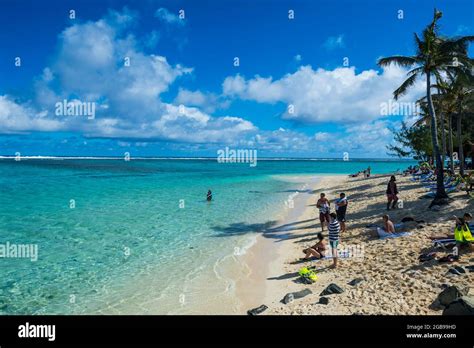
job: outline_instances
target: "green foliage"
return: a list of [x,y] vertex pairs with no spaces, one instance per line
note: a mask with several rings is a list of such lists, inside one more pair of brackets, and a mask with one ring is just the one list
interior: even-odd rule
[[430,127],[423,124],[411,126],[413,127],[408,127],[406,123],[402,121],[402,125],[399,130],[391,129],[394,134],[394,138],[398,145],[387,145],[388,155],[402,157],[412,157],[417,160],[427,161],[431,157],[433,156]]

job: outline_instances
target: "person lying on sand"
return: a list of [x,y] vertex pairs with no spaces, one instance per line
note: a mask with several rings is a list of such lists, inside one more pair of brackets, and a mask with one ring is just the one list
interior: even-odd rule
[[393,223],[387,214],[386,214],[382,216],[383,222],[383,228],[377,227],[377,233],[379,237],[385,237],[388,235],[396,233],[395,231],[395,227]]
[[312,257],[319,259],[323,257],[326,250],[326,242],[322,233],[318,233],[317,235],[318,241],[316,244],[309,248],[303,250],[303,253],[305,253],[305,257],[301,259],[305,260],[309,260]]
[[321,224],[321,230],[323,233],[324,229],[324,225],[325,221],[329,224],[330,219],[329,215],[330,211],[330,203],[328,199],[326,198],[324,193],[320,193],[320,199],[318,200],[316,204],[317,208],[319,208],[319,217]]
[[360,175],[360,171],[358,171],[358,172],[354,174],[350,174],[349,177],[358,177]]

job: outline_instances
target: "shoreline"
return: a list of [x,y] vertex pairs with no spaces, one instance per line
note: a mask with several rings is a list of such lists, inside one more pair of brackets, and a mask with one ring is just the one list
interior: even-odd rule
[[[296,290],[284,282],[274,282],[286,272],[285,265],[288,260],[288,256],[294,254],[294,247],[291,234],[285,238],[272,239],[266,237],[264,233],[258,235],[256,241],[243,257],[243,263],[248,269],[248,277],[237,282],[235,293],[241,304],[241,309],[238,314],[247,314],[247,311],[264,304],[270,308],[278,303],[287,292]],[[283,218],[279,220],[276,228],[281,232],[287,232],[293,234],[295,230],[304,229],[309,226],[303,226],[299,228],[292,226],[303,220],[306,225],[317,223],[316,229],[312,229],[306,232],[315,235],[319,230],[319,222],[315,206],[315,198],[317,193],[322,192],[330,193],[334,190],[325,187],[332,187],[335,183],[340,184],[344,182],[345,174],[332,174],[328,175],[289,175],[286,179],[300,183],[305,187],[297,192],[305,190],[309,192],[297,194],[294,200],[294,208],[287,208],[282,211]]]

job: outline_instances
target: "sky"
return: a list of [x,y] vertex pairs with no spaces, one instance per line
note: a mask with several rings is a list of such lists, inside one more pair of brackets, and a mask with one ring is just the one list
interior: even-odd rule
[[383,158],[388,156],[386,146],[394,142],[391,129],[397,129],[402,121],[412,122],[416,117],[414,102],[425,92],[424,80],[420,79],[397,104],[392,93],[404,80],[407,70],[394,66],[382,69],[376,65],[378,57],[415,54],[413,32],[420,33],[432,18],[434,8],[441,10],[440,33],[447,36],[472,35],[474,22],[474,0],[396,0],[307,0],[207,1],[203,0],[133,1],[89,0],[76,1],[0,0],[0,155],[109,156],[122,156],[126,151],[133,156],[215,156],[218,149],[257,149],[259,157],[342,157],[345,152],[352,158]]

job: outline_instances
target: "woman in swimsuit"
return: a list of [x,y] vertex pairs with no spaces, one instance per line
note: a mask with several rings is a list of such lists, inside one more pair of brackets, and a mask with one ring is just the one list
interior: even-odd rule
[[390,210],[390,205],[392,209],[395,209],[398,201],[398,197],[397,194],[399,193],[397,188],[395,176],[392,175],[388,184],[387,187],[386,193],[388,202],[387,205],[387,210]]
[[309,260],[312,256],[317,258],[318,259],[323,258],[326,250],[326,243],[322,234],[323,233],[318,233],[317,236],[319,241],[313,246],[309,248],[302,250],[305,254],[304,260]]

